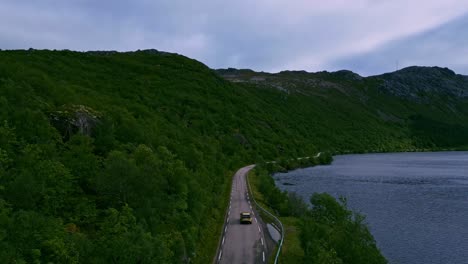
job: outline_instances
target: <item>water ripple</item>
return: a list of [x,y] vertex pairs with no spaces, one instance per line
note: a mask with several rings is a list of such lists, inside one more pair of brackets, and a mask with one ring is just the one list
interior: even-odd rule
[[435,153],[402,153],[351,155],[336,156],[332,165],[301,169],[286,173],[279,173],[274,175],[278,187],[284,190],[297,192],[307,200],[313,192],[327,192],[336,197],[346,196],[350,207],[366,215],[366,219],[379,247],[390,263],[407,264],[434,264],[438,263],[461,264],[468,264],[468,152],[439,152]]

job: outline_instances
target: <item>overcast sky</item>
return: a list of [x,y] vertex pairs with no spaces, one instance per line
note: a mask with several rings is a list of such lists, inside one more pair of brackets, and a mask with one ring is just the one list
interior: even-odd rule
[[468,75],[468,1],[464,0],[260,0],[134,0],[130,1],[118,0],[0,0],[0,49],[26,49],[31,47],[37,49],[114,50],[124,51],[150,48],[179,53],[199,60],[212,68],[236,67],[274,72],[288,69],[314,71],[348,69],[366,76],[390,71],[412,65],[439,66],[448,67],[459,73]]

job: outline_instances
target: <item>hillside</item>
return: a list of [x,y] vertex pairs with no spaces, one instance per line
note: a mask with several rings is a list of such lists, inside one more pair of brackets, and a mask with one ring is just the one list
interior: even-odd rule
[[[350,71],[326,72],[311,73],[303,71],[285,71],[274,74],[249,70],[225,69],[216,70],[219,74],[229,81],[242,85],[281,91],[290,98],[300,98],[320,107],[315,113],[326,116],[328,120],[334,120],[333,124],[339,124],[339,130],[345,130],[348,135],[354,134],[350,142],[340,142],[341,146],[337,148],[337,131],[333,132],[329,141],[334,143],[330,148],[334,150],[373,151],[385,151],[401,148],[409,150],[413,147],[419,149],[447,149],[466,148],[468,141],[464,137],[468,131],[468,126],[464,125],[468,117],[468,76],[458,75],[446,68],[413,66],[395,72],[364,78]],[[360,135],[356,130],[360,126],[365,126],[365,137],[373,137],[370,144],[365,144],[366,148],[372,145],[373,149],[362,149],[363,146],[346,146]],[[329,122],[320,122],[319,130],[327,126]],[[338,118],[341,114],[350,117],[346,120]],[[372,130],[380,130],[374,138]],[[343,127],[347,122],[351,122],[351,126]],[[390,144],[396,139],[395,144]],[[311,119],[317,118],[311,115]]]
[[413,100],[399,92],[387,92],[394,83],[410,85],[407,79],[393,75],[364,78],[347,71],[328,73],[285,72],[273,74],[234,70],[214,71],[197,61],[175,54],[150,50],[124,53],[21,50],[17,51],[0,51],[0,252],[0,263],[179,263],[183,262],[210,263],[215,250],[233,171],[245,164],[284,157],[308,156],[319,151],[398,151],[418,149],[462,148],[468,146],[468,111],[462,77],[448,74],[443,77],[461,92],[449,93],[429,92],[423,95],[426,100]]

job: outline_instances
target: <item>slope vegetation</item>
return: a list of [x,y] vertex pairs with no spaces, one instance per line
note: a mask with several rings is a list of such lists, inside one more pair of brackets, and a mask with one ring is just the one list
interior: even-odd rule
[[280,73],[278,79],[292,87],[270,82],[261,83],[246,81],[232,83],[199,62],[179,55],[150,50],[124,53],[110,52],[28,51],[0,51],[0,248],[0,263],[179,263],[184,262],[209,263],[215,250],[233,171],[245,164],[282,157],[308,156],[319,151],[390,151],[420,148],[453,148],[467,145],[466,126],[468,118],[465,99],[449,95],[430,103],[408,101],[393,94],[382,92],[379,79],[363,79],[353,74],[321,73],[311,79],[308,73]]

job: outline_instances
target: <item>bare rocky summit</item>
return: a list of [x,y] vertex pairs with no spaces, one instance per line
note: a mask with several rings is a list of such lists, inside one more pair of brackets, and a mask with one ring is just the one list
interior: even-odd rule
[[305,94],[313,94],[317,95],[321,90],[328,89],[335,89],[345,94],[357,93],[363,95],[362,90],[358,91],[357,87],[374,87],[383,93],[403,98],[407,100],[418,102],[428,102],[432,98],[437,97],[464,98],[468,97],[468,76],[460,75],[447,68],[435,67],[425,67],[413,66],[393,72],[375,76],[363,77],[349,70],[342,70],[334,72],[321,71],[323,72],[310,73],[305,71],[284,71],[277,73],[273,73],[257,72],[247,69],[238,70],[233,68],[217,70],[217,73],[227,80],[234,82],[244,82],[278,89],[289,93],[294,92]]
[[420,100],[425,97],[438,96],[442,96],[459,97],[463,98],[468,97],[468,76],[459,75],[447,68],[433,67],[422,67],[412,66],[398,71],[377,76],[369,77],[383,81],[380,88],[384,91],[397,96],[415,100]]

